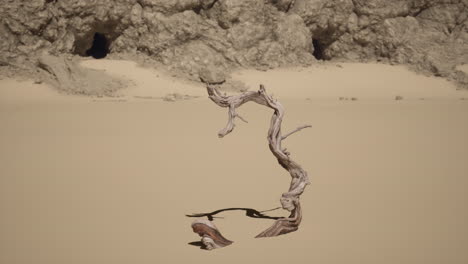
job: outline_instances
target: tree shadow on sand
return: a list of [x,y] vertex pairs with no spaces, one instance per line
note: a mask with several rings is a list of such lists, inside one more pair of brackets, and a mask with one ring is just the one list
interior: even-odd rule
[[263,211],[259,211],[251,208],[229,208],[221,209],[208,213],[203,213],[187,215],[185,216],[190,217],[207,217],[209,221],[213,221],[215,217],[214,216],[214,215],[227,211],[245,211],[246,213],[245,215],[252,218],[256,218],[269,219],[275,220],[280,219],[285,217],[277,217],[269,216],[262,213],[275,210],[282,208],[278,207],[273,209]]
[[192,241],[194,242],[190,242],[187,244],[198,247],[203,250],[207,250],[206,246],[200,241]]
[[[264,212],[267,212],[279,209],[282,207],[278,207],[273,209],[268,210],[260,211],[250,208],[229,208],[221,209],[208,213],[200,213],[196,214],[186,215],[188,217],[207,217],[208,221],[213,221],[215,217],[216,218],[222,218],[220,217],[216,217],[217,214],[227,211],[245,211],[245,214],[247,217],[265,219],[269,219],[276,220],[284,218],[285,217],[277,217],[265,215]],[[194,246],[199,247],[206,250],[206,247],[202,242],[198,241],[193,241],[195,242],[190,242],[187,244]]]

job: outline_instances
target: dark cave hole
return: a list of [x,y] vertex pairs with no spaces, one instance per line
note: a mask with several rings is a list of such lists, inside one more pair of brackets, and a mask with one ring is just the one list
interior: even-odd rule
[[325,60],[324,51],[324,45],[317,39],[313,39],[312,42],[314,48],[313,55],[317,60]]
[[104,34],[99,33],[95,33],[93,41],[92,47],[86,51],[86,56],[91,56],[96,59],[100,59],[106,57],[109,52],[109,44],[107,39]]
[[200,15],[202,8],[202,6],[198,6],[198,7],[193,8],[193,10],[196,14]]

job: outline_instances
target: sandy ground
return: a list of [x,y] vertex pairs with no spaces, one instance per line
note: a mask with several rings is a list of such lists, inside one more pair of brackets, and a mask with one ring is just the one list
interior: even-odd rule
[[398,96],[408,99],[459,98],[468,94],[457,90],[446,79],[423,76],[409,71],[404,67],[379,64],[343,63],[334,65],[322,65],[306,68],[279,69],[266,72],[248,70],[237,72],[233,77],[244,82],[251,87],[256,87],[260,81],[265,84],[274,94],[284,98],[307,98],[334,99],[341,97],[364,99],[393,99]]
[[[178,81],[155,71],[141,68],[130,62],[101,60],[84,62],[84,66],[105,70],[110,74],[131,79],[133,83],[119,98],[90,98],[59,95],[45,85],[26,81],[0,80],[0,263],[50,264],[159,263],[385,263],[394,264],[437,263],[468,264],[468,99],[468,95],[443,80],[413,74],[400,67],[351,64],[317,66],[305,69],[285,69],[267,72],[241,71],[234,76],[255,88],[260,81],[281,100],[287,111],[283,126],[287,131],[303,124],[313,124],[312,128],[290,137],[285,143],[292,155],[310,174],[312,182],[302,197],[304,218],[299,232],[269,239],[252,238],[271,224],[271,220],[247,218],[241,211],[224,213],[215,222],[225,236],[235,242],[232,246],[211,252],[187,244],[199,239],[190,229],[191,220],[183,215],[231,207],[248,207],[261,210],[277,207],[280,194],[289,186],[289,176],[280,168],[267,148],[266,135],[271,111],[255,104],[246,104],[239,111],[250,123],[239,123],[234,133],[220,140],[215,133],[225,125],[227,113],[207,99],[202,86]],[[177,102],[166,102],[155,98],[174,92],[201,97]],[[337,97],[357,97],[357,101],[341,100]],[[281,209],[270,214],[286,215]],[[399,94],[404,100],[393,100]]]

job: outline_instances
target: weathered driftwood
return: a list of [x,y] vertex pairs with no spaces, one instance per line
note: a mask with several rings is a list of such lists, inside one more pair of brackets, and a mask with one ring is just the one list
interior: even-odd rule
[[197,219],[191,225],[194,232],[198,234],[202,237],[201,241],[203,244],[205,249],[210,250],[219,248],[227,246],[233,243],[233,242],[229,240],[222,236],[218,229],[210,220],[202,219]]
[[235,126],[234,120],[238,118],[245,122],[247,121],[236,113],[236,109],[245,103],[252,101],[270,108],[274,110],[271,120],[268,136],[269,147],[272,153],[277,159],[280,165],[289,172],[292,178],[288,192],[283,193],[280,200],[282,208],[291,212],[290,216],[276,220],[272,226],[255,237],[270,237],[288,233],[297,230],[302,218],[301,208],[299,199],[305,188],[310,182],[306,171],[297,163],[290,158],[290,153],[281,144],[287,137],[305,128],[310,127],[309,125],[302,126],[283,136],[281,132],[281,126],[284,113],[284,107],[275,99],[266,93],[264,86],[260,85],[259,91],[250,91],[231,96],[223,95],[217,90],[216,86],[208,84],[207,89],[210,99],[219,106],[228,108],[228,122],[225,128],[218,132],[218,136],[221,138],[232,132]]

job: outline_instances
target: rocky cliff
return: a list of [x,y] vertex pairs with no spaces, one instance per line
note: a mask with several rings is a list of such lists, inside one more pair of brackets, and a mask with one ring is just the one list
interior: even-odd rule
[[0,65],[37,66],[36,57],[45,51],[54,55],[71,54],[100,58],[109,54],[145,54],[164,64],[170,69],[176,69],[196,78],[206,67],[226,71],[234,67],[274,68],[279,66],[311,64],[321,60],[375,61],[410,65],[417,70],[451,79],[463,86],[468,87],[467,75],[455,69],[458,64],[468,63],[468,0],[147,0],[2,0],[0,7]]

